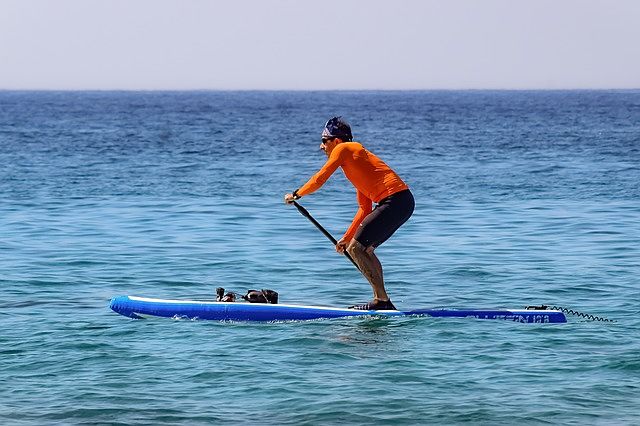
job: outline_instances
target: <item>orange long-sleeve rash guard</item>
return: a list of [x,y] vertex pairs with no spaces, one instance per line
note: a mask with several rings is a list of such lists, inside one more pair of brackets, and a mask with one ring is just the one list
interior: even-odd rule
[[309,195],[320,188],[340,166],[348,180],[353,184],[357,191],[357,199],[359,208],[349,228],[342,238],[348,241],[354,236],[358,226],[372,210],[372,202],[377,202],[393,194],[409,188],[402,180],[389,166],[376,156],[367,150],[359,142],[344,142],[337,145],[333,150],[324,166],[301,187],[296,191],[299,196]]

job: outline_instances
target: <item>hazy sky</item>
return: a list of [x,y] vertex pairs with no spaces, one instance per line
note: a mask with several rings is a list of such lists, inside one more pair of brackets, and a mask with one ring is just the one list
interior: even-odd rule
[[561,88],[640,88],[640,0],[223,0],[0,0],[0,89],[322,89]]

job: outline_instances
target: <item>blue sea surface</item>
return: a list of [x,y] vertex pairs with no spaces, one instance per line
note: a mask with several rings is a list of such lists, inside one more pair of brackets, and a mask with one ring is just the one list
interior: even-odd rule
[[[310,424],[489,424],[639,424],[640,416],[640,91],[431,91],[425,92],[0,92],[0,423],[15,425],[70,424]],[[273,323],[227,323],[181,320],[131,320],[108,310],[109,298],[118,295],[214,300],[216,286],[240,292],[263,288],[278,290],[281,302],[344,306],[369,300],[372,291],[366,281],[296,209],[283,203],[283,195],[303,184],[325,161],[319,145],[322,126],[331,115],[343,115],[351,122],[355,138],[393,167],[411,187],[417,203],[413,218],[377,251],[384,267],[387,288],[397,308],[458,307],[517,308],[541,303],[570,308],[616,320],[608,323],[569,316],[569,323],[556,325],[438,318],[363,318]],[[320,191],[300,200],[313,216],[339,238],[356,212],[355,190],[338,171]]]

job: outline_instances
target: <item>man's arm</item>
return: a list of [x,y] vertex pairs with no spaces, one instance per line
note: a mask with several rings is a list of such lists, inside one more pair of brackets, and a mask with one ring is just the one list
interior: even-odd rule
[[296,195],[300,197],[308,195],[316,191],[323,185],[342,163],[342,154],[344,151],[339,144],[333,151],[322,168],[303,185],[303,186],[296,190]]
[[341,240],[348,244],[355,234],[359,225],[360,225],[366,216],[372,212],[372,201],[361,192],[357,191],[358,210],[352,221],[351,225],[345,233]]

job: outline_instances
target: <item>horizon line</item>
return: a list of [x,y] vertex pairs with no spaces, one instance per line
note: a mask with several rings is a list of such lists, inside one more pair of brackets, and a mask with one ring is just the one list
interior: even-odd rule
[[472,91],[519,92],[545,91],[549,92],[556,91],[639,91],[640,87],[593,87],[539,88],[406,88],[400,89],[386,88],[382,89],[367,88],[347,89],[343,88],[335,89],[294,89],[280,88],[276,89],[254,88],[228,88],[224,89],[220,88],[156,88],[152,89],[138,88],[4,88],[0,87],[0,92],[437,92]]

